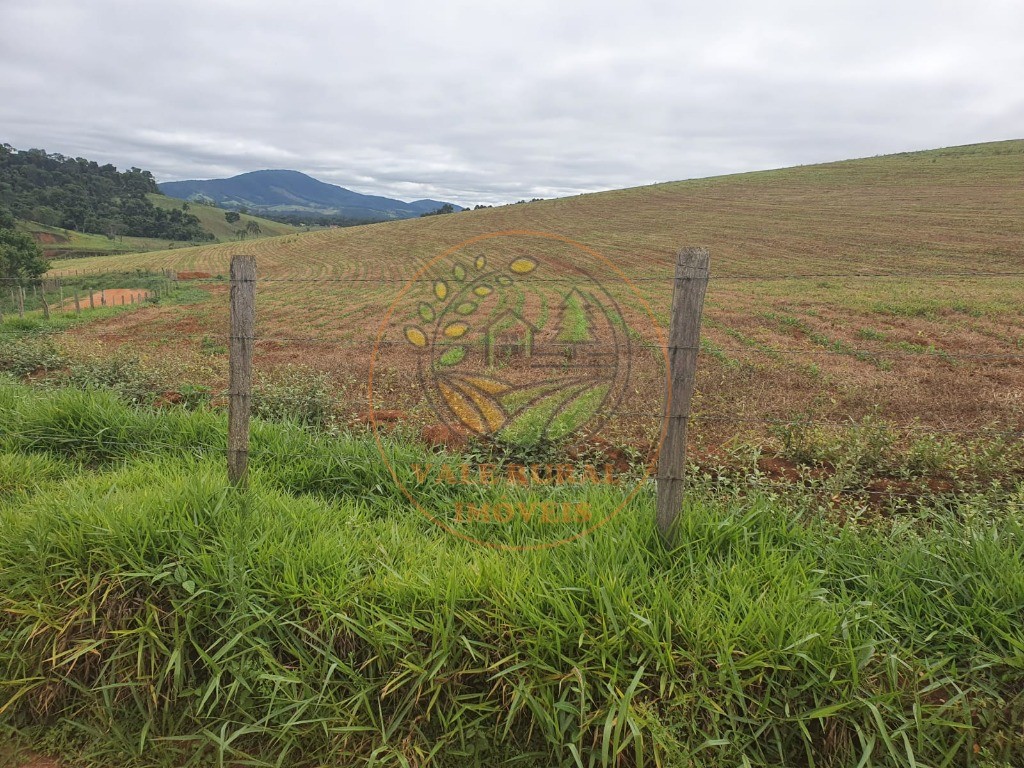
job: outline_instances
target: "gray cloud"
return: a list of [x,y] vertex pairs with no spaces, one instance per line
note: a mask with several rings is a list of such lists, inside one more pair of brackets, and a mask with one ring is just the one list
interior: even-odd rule
[[0,22],[0,141],[151,169],[160,180],[214,177],[262,168],[294,168],[356,190],[411,199],[431,196],[469,204],[568,194],[668,180],[1022,136],[1024,104],[1019,84],[1024,72],[1024,7],[1016,0],[900,2],[837,0],[827,3],[730,1],[699,8],[652,0],[627,4],[593,0],[418,3],[406,0],[376,5],[305,0],[285,4],[261,0],[154,4],[118,0],[5,0]]

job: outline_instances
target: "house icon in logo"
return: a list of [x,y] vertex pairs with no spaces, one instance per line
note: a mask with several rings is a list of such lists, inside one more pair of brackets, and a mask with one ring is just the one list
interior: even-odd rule
[[532,356],[535,336],[538,329],[515,311],[506,310],[493,318],[482,330],[484,338],[484,359],[486,365],[491,366],[517,358],[528,358]]

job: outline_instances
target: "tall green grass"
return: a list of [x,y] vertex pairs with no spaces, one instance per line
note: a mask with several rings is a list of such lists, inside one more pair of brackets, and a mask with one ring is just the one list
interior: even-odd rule
[[[913,528],[845,529],[808,519],[804,511],[761,495],[688,499],[676,551],[664,552],[652,531],[652,496],[643,490],[608,524],[574,543],[538,552],[486,548],[447,534],[411,509],[371,439],[313,436],[293,425],[256,423],[249,494],[227,488],[222,463],[223,417],[215,413],[133,409],[100,392],[41,391],[0,383],[0,723],[31,740],[54,742],[93,763],[162,765],[921,766],[1020,763],[1024,758],[1024,530],[1020,495],[1003,510],[951,509],[922,535]],[[595,486],[580,490],[600,510],[620,503],[627,488]],[[383,445],[390,464],[399,467],[430,456],[400,444]],[[467,488],[420,489],[439,508]]]

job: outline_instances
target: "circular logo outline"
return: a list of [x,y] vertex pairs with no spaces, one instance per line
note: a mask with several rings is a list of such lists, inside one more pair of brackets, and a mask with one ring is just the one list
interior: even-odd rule
[[[476,243],[504,237],[535,237],[560,242],[580,250],[607,267],[628,287],[643,308],[649,319],[665,363],[666,393],[670,393],[669,382],[669,354],[666,334],[646,299],[639,291],[633,281],[613,263],[593,249],[573,239],[557,234],[525,229],[511,229],[479,234],[462,241],[425,262],[400,290],[385,312],[372,347],[368,377],[368,412],[378,450],[397,487],[422,516],[445,531],[466,541],[494,549],[509,551],[539,551],[574,542],[595,531],[617,516],[632,500],[644,485],[639,481],[611,514],[571,535],[552,541],[526,545],[516,545],[482,540],[455,528],[423,507],[412,492],[399,479],[397,471],[389,460],[382,441],[380,428],[375,418],[374,381],[378,354],[398,305],[437,263]],[[658,443],[652,459],[658,460],[667,428],[667,420],[663,418]],[[643,479],[650,479],[649,469]]]

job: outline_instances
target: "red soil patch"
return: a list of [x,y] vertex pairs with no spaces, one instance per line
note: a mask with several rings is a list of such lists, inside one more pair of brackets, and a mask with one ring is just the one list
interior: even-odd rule
[[802,481],[802,475],[798,467],[794,464],[786,460],[774,457],[763,457],[758,460],[757,465],[760,471],[772,479],[778,479],[796,483]]
[[179,404],[184,400],[183,396],[180,393],[172,391],[167,391],[158,396],[153,403],[155,407],[167,407]]
[[177,273],[177,279],[182,280],[206,279],[212,277],[211,273],[199,271],[183,271]]
[[937,495],[950,492],[955,488],[952,482],[931,478],[924,479],[923,484],[901,479],[889,478],[879,478],[868,483],[865,488],[870,498],[877,501],[889,498],[900,498],[910,501],[917,499],[925,495]]
[[9,765],[13,768],[61,768],[61,763],[53,759],[29,753],[22,753],[10,756],[0,753],[0,765]]
[[[117,306],[143,303],[150,295],[149,291],[142,289],[105,289],[101,291],[95,291],[92,295],[92,300],[95,307],[106,306]],[[79,303],[82,308],[90,308],[90,296],[79,297]],[[64,308],[74,308],[74,298],[64,300]]]
[[358,415],[357,420],[359,423],[367,425],[380,424],[392,424],[406,418],[407,414],[403,411],[399,410],[373,410],[363,412]]
[[464,450],[468,444],[468,435],[464,429],[443,424],[435,424],[424,427],[421,431],[421,439],[429,446],[433,448],[443,448],[457,451]]
[[36,232],[31,234],[37,243],[47,244],[68,243],[68,238],[62,235],[44,232]]

